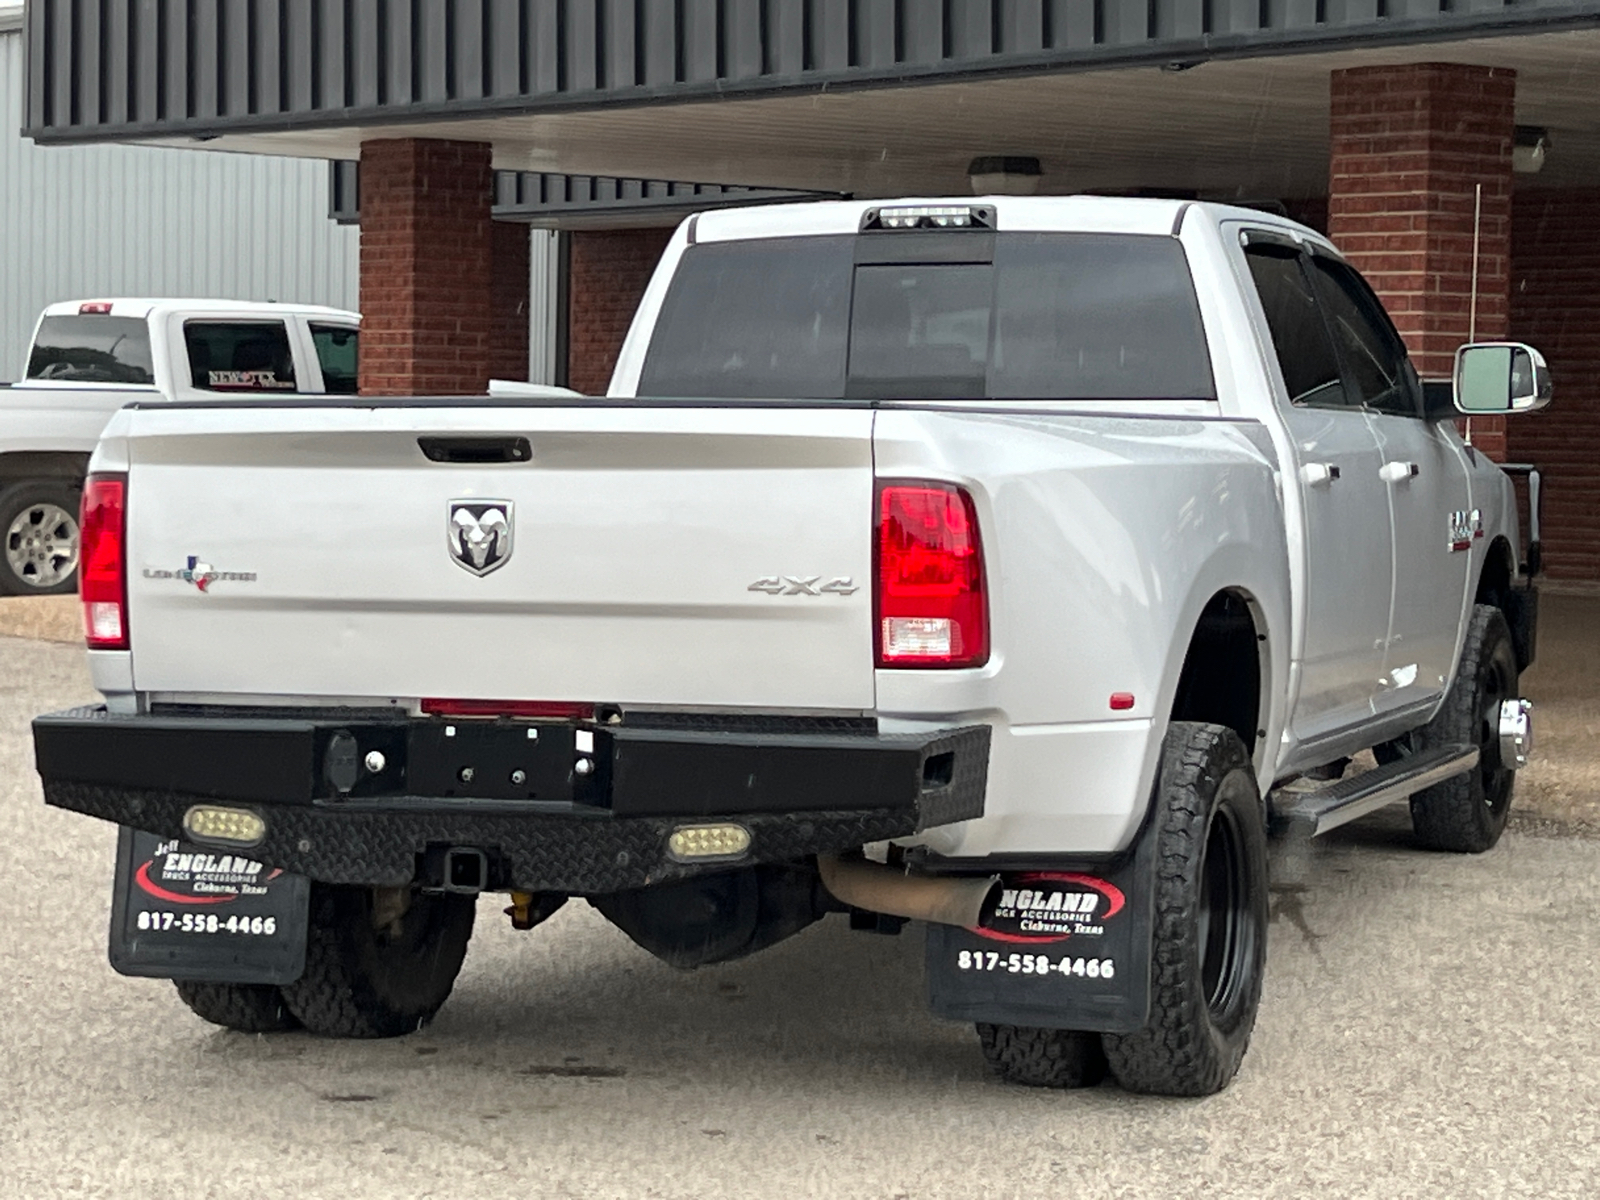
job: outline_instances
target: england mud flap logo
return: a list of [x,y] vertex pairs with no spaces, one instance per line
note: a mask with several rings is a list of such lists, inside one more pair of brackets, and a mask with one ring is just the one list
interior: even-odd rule
[[267,869],[263,863],[241,855],[185,851],[177,841],[167,841],[160,844],[136,869],[133,880],[139,889],[158,900],[185,905],[211,905],[232,902],[242,897],[266,895],[268,884],[283,872],[279,869]]
[[1105,923],[1125,909],[1124,893],[1110,882],[1090,875],[1060,872],[1042,872],[1006,877],[974,933],[990,940],[1020,944],[1037,944],[1058,942],[1074,936],[1097,938],[1105,934]]

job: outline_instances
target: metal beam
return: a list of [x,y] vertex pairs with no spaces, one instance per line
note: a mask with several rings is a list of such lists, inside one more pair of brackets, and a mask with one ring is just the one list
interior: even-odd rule
[[[531,172],[495,171],[492,213],[495,220],[516,221],[540,227],[570,229],[605,224],[647,225],[672,223],[690,212],[728,206],[839,198],[839,193],[591,176],[576,176]],[[359,224],[359,162],[335,159],[329,163],[329,217],[340,224]]]

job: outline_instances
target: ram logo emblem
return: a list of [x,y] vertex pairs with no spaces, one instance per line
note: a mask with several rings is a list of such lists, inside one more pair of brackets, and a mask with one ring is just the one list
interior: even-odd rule
[[453,500],[448,505],[447,537],[449,554],[457,565],[476,576],[484,576],[502,567],[510,559],[513,549],[513,503],[505,500]]

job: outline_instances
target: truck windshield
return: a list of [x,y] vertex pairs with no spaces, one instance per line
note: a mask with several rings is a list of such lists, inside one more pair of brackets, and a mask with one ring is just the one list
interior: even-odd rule
[[1212,399],[1215,388],[1192,279],[1181,244],[1169,237],[1015,232],[994,235],[940,234],[913,251],[914,233],[748,240],[688,247],[671,282],[645,358],[637,391],[644,396],[827,399]]
[[47,316],[41,321],[28,362],[26,376],[31,379],[154,385],[153,363],[147,322],[143,319],[102,315]]

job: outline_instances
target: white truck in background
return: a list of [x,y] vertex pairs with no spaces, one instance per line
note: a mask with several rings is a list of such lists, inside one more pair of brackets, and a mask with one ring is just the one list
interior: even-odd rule
[[221,396],[353,395],[357,387],[358,313],[321,306],[197,299],[118,298],[61,302],[46,307],[36,326],[20,381],[0,389],[0,595],[64,594],[76,589],[79,560],[79,497],[89,457],[111,415],[130,401],[214,399]]
[[1065,1088],[1112,1076],[1129,1091],[1200,1096],[1226,1087],[1244,1056],[1263,989],[1269,827],[1315,836],[1390,802],[1408,801],[1420,845],[1481,853],[1500,838],[1532,731],[1518,676],[1534,657],[1537,603],[1510,480],[1457,434],[1458,416],[1533,411],[1550,400],[1550,377],[1537,350],[1510,342],[1462,347],[1452,386],[1425,389],[1374,292],[1321,234],[1249,209],[1154,199],[1000,197],[807,204],[699,214],[680,226],[641,302],[607,396],[137,402],[118,413],[99,444],[86,487],[84,600],[92,676],[106,703],[34,721],[45,802],[122,826],[109,951],[119,972],[172,978],[196,1014],[233,1030],[369,1037],[409,1034],[443,1005],[463,961],[481,892],[508,892],[513,925],[529,929],[581,896],[644,948],[680,968],[756,953],[832,912],[880,933],[925,920],[930,1007],[976,1026],[985,1056],[1007,1080]]

